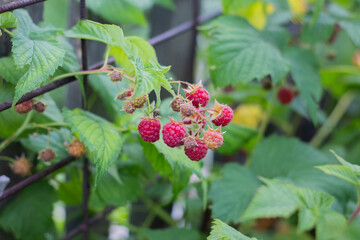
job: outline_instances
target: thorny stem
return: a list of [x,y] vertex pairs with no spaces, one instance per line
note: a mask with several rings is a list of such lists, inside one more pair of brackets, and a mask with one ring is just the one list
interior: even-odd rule
[[106,69],[106,68],[101,67],[101,68],[93,70],[88,70],[76,72],[62,74],[55,77],[51,79],[51,82],[68,77],[70,77],[78,75],[86,75],[93,74],[104,73],[108,73],[112,71]]
[[356,186],[357,192],[358,205],[356,209],[349,219],[348,222],[348,224],[350,224],[360,211],[360,191],[359,186]]
[[7,161],[13,163],[16,161],[16,160],[10,157],[6,156],[0,156],[0,160]]
[[355,98],[355,94],[353,92],[349,91],[342,96],[333,110],[330,114],[327,120],[322,126],[313,138],[310,143],[314,146],[316,147],[320,146],[333,129],[338,123],[342,117],[345,113],[347,109],[354,99]]
[[17,130],[17,131],[13,133],[10,137],[1,142],[0,147],[0,151],[1,151],[6,147],[19,136],[22,132],[28,128],[28,125],[32,117],[33,113],[32,111],[29,113],[28,113],[22,125]]
[[191,86],[193,85],[187,82],[181,81],[168,81],[171,83],[177,83],[184,84],[190,86]]

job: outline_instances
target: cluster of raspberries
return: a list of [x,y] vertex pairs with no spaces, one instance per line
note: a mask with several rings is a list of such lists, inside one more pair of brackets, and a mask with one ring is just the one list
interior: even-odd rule
[[[165,144],[172,148],[179,147],[183,145],[185,153],[191,160],[198,161],[202,159],[206,156],[208,149],[215,150],[219,148],[223,142],[223,138],[221,130],[221,126],[225,126],[229,124],[233,117],[233,111],[229,106],[221,104],[215,101],[214,107],[210,109],[205,109],[209,101],[209,92],[199,83],[195,85],[188,84],[188,89],[183,89],[186,94],[185,98],[177,93],[170,105],[173,111],[181,113],[181,121],[178,122],[171,118],[169,123],[165,124],[162,129],[162,138]],[[147,142],[157,142],[160,138],[161,124],[158,117],[144,117],[138,126],[138,130],[142,139]],[[142,96],[129,101],[125,105],[124,110],[130,114],[134,111],[128,111],[128,105],[136,105],[135,110],[140,104],[142,105],[148,100],[148,96]],[[216,130],[211,125],[220,126]],[[209,123],[206,132],[204,129],[207,123]]]

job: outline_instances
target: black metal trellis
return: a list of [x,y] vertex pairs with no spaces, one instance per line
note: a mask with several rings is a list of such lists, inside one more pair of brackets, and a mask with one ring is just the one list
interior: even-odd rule
[[[196,45],[197,26],[214,18],[221,14],[221,11],[217,11],[203,16],[199,16],[200,10],[200,0],[193,0],[193,16],[191,21],[188,21],[169,30],[150,39],[148,42],[154,46],[171,39],[187,31],[192,30],[194,31],[192,38],[191,44],[190,65],[194,64]],[[89,220],[88,213],[89,178],[88,159],[84,158],[83,167],[83,202],[82,206],[83,212],[83,224],[72,230],[62,239],[64,240],[69,239],[83,232],[83,239],[87,240],[88,236],[89,226],[99,221],[114,209],[114,207],[108,207],[100,214]],[[5,199],[48,175],[49,174],[65,166],[76,159],[72,157],[67,157],[61,161],[29,177],[4,191],[0,197],[0,201]],[[23,96],[17,103],[18,104],[36,97],[65,85],[76,80],[75,76],[58,80],[31,91]],[[19,0],[21,1],[12,2],[0,6],[0,14],[9,11],[10,11],[45,1],[47,0]],[[82,39],[81,41],[82,59],[82,69],[85,70],[89,69],[91,70],[96,69],[102,66],[105,61],[100,61],[88,68],[87,62],[86,41]],[[80,0],[80,19],[86,19],[86,0]],[[0,103],[0,112],[10,108],[14,100],[9,100]],[[86,97],[87,87],[87,75],[84,76],[85,97]],[[109,58],[108,63],[114,63],[114,58]],[[83,102],[82,107],[86,109]],[[193,70],[193,66],[191,66],[190,70]]]

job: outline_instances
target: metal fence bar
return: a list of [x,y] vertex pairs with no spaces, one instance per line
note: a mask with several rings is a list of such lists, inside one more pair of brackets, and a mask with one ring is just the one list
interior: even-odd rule
[[[74,77],[61,79],[43,86],[30,92],[26,94],[19,100],[17,104],[21,103],[25,101],[29,100],[58,88],[76,80],[77,79]],[[193,21],[189,21],[182,24],[178,26],[159,35],[149,39],[149,43],[154,46],[158,45],[162,42],[169,40],[191,29],[194,25]],[[220,15],[222,13],[219,11],[215,11],[215,12],[208,14],[198,18],[198,24],[206,22]],[[12,99],[7,101],[0,103],[0,112],[10,108],[12,104],[13,100]],[[90,71],[101,67],[104,62],[103,60],[89,67]],[[114,63],[114,59],[110,57],[108,63],[110,64]]]
[[21,8],[38,3],[46,1],[47,0],[19,0],[21,1],[16,1],[5,4],[0,6],[0,14],[5,12],[14,10],[20,8]]
[[[88,240],[88,236],[89,228],[88,230],[89,218],[89,211],[88,207],[89,199],[89,189],[90,185],[89,180],[89,159],[85,156],[83,160],[83,172],[82,195],[82,200],[83,222],[83,240]],[[87,47],[85,39],[81,39],[81,44],[82,66],[82,70],[88,70]],[[82,108],[87,110],[86,101],[88,89],[88,75],[84,75],[83,79],[83,83],[85,95],[82,100]],[[80,19],[83,20],[87,19],[86,0],[80,0]]]
[[1,201],[16,193],[32,184],[48,175],[53,172],[65,166],[71,162],[75,160],[75,158],[71,156],[69,156],[61,161],[29,177],[24,180],[5,190],[1,196],[0,197],[0,201]]
[[200,0],[194,0],[192,1],[193,7],[193,13],[192,26],[193,24],[192,30],[191,45],[190,50],[189,71],[191,75],[191,76],[189,80],[190,83],[194,83],[194,72],[196,56],[197,41],[197,37],[198,33],[197,27],[199,23],[199,17],[201,9],[201,4]]

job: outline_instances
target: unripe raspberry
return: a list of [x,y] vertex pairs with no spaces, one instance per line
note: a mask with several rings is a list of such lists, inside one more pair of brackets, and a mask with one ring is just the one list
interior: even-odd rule
[[220,131],[221,131],[220,128],[217,130],[209,130],[205,132],[204,137],[204,141],[207,147],[208,148],[214,151],[221,147],[221,146],[223,143],[223,137]]
[[277,93],[277,97],[280,103],[284,105],[286,105],[290,103],[293,99],[295,95],[293,90],[291,88],[287,87],[283,87],[279,89]]
[[16,112],[22,114],[30,112],[33,108],[33,100],[30,100],[26,101],[22,103],[15,105],[14,108]]
[[46,109],[46,106],[43,102],[40,102],[36,103],[34,106],[33,104],[33,109],[39,113],[43,113]]
[[193,86],[189,86],[189,88],[183,91],[187,92],[186,93],[186,98],[189,99],[196,108],[203,107],[204,107],[208,104],[209,100],[209,94],[206,90],[202,85],[201,82]]
[[80,141],[78,140],[74,140],[68,147],[67,149],[69,154],[74,157],[77,158],[78,158],[84,155],[86,151],[84,144]]
[[56,155],[53,151],[52,149],[48,148],[46,148],[39,152],[39,158],[45,162],[49,162],[53,160],[54,159]]
[[352,61],[355,66],[359,68],[360,68],[360,51],[356,51],[358,52],[355,52],[352,58]]
[[206,156],[208,148],[206,146],[204,142],[200,140],[196,140],[197,146],[194,146],[196,147],[192,149],[190,148],[184,148],[185,154],[193,161],[198,161],[202,159]]
[[121,81],[122,79],[122,74],[119,72],[115,70],[112,72],[111,71],[110,78],[112,82]]
[[180,112],[180,105],[184,103],[185,103],[185,99],[184,99],[181,97],[176,96],[172,101],[169,106],[173,109],[174,112]]
[[268,90],[272,89],[272,80],[270,75],[269,75],[264,78],[263,79],[261,84],[262,84],[263,89]]
[[197,145],[196,141],[193,137],[189,136],[190,137],[185,137],[184,140],[184,148],[190,149],[194,149]]
[[186,132],[185,128],[181,125],[173,120],[171,120],[173,121],[164,125],[162,131],[164,143],[173,148],[179,146],[183,144],[183,140],[185,136]]
[[117,94],[115,99],[124,100],[132,96],[132,90],[125,90],[123,93],[119,94]]
[[136,109],[134,107],[131,103],[132,102],[127,102],[123,108],[123,109],[126,113],[130,114],[134,113]]
[[11,167],[14,173],[19,175],[22,176],[26,176],[30,174],[31,170],[31,164],[29,160],[23,155],[20,157],[16,157],[16,161],[13,163]]
[[138,130],[142,139],[147,142],[156,142],[160,137],[160,133],[161,125],[159,120],[150,118],[145,118],[139,123],[138,128]]
[[226,105],[220,104],[216,101],[215,100],[215,105],[213,109],[213,111],[212,122],[217,126],[225,126],[229,124],[233,118],[233,111],[230,107]]
[[195,109],[193,105],[190,103],[185,103],[180,105],[180,114],[185,117],[189,117],[193,115],[195,113]]
[[133,99],[130,101],[134,108],[138,109],[143,107],[144,105],[148,100],[148,95],[142,95],[144,96],[137,97]]

